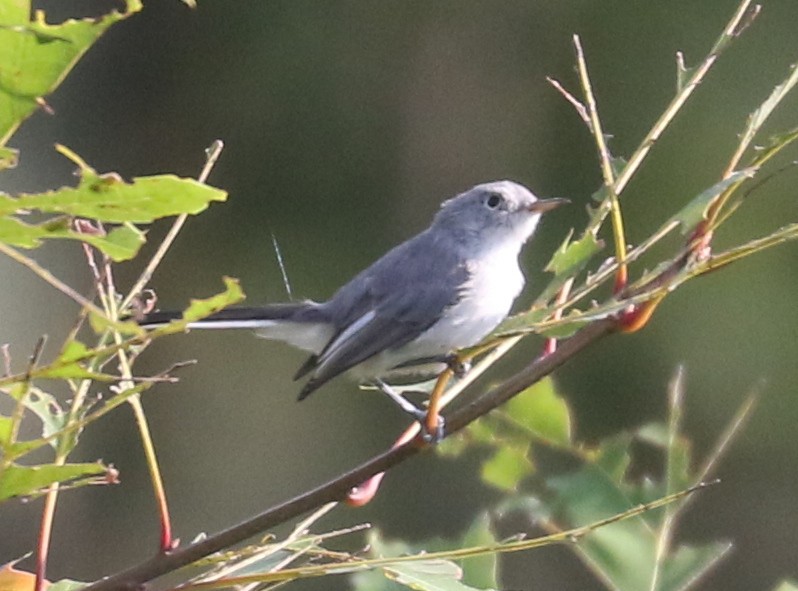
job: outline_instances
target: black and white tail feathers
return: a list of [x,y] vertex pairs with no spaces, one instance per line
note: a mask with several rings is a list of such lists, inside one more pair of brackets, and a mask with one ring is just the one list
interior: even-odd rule
[[[312,311],[318,308],[318,304],[311,302],[298,302],[296,303],[287,303],[275,304],[258,307],[235,307],[222,310],[200,321],[191,323],[189,327],[210,329],[241,328],[256,329],[271,321],[281,321],[279,320],[315,322],[323,321],[318,314],[314,315]],[[158,311],[146,315],[139,322],[140,326],[149,327],[159,326],[182,317],[182,313],[173,311]]]

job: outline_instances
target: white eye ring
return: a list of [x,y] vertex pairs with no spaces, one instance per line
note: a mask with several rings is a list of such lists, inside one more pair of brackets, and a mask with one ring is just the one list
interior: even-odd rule
[[502,197],[496,193],[491,193],[485,201],[485,204],[488,208],[493,209],[497,208],[502,201]]

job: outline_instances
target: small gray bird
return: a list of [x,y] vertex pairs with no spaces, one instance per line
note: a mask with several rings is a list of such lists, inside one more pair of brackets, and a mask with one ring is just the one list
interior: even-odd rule
[[[411,375],[434,375],[452,363],[454,351],[477,344],[503,320],[526,282],[517,262],[520,250],[536,229],[541,214],[568,202],[564,199],[537,199],[525,186],[506,180],[478,185],[443,203],[428,229],[396,247],[344,285],[325,303],[309,301],[227,309],[193,324],[189,328],[253,328],[258,336],[282,341],[312,353],[293,378],[311,375],[299,394],[300,401],[334,377],[346,372],[362,383],[373,383],[417,419],[425,414],[395,392],[384,380]],[[144,326],[157,326],[180,317],[178,312],[154,312],[139,322]]]

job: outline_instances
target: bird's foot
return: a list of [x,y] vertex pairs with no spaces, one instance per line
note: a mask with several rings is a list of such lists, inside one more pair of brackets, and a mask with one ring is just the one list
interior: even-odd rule
[[471,362],[462,359],[456,354],[450,354],[445,357],[445,362],[447,366],[458,379],[462,378],[471,370]]

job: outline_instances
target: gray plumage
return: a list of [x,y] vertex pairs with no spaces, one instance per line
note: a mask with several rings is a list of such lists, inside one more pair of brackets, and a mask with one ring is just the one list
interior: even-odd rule
[[[429,228],[393,249],[338,290],[327,302],[318,303],[310,301],[225,310],[189,326],[199,328],[252,328],[262,337],[281,340],[312,353],[294,377],[311,376],[298,395],[302,399],[331,379],[347,371],[360,381],[389,378],[399,374],[441,371],[444,359],[455,350],[477,344],[506,316],[525,282],[517,262],[520,249],[536,228],[540,214],[566,201],[560,199],[538,200],[528,189],[510,180],[481,184],[443,203]],[[147,326],[163,324],[180,314],[157,312],[147,316],[140,324]]]

